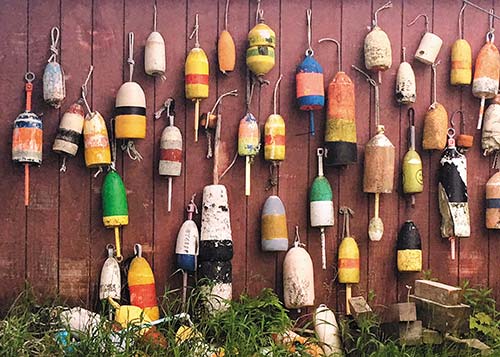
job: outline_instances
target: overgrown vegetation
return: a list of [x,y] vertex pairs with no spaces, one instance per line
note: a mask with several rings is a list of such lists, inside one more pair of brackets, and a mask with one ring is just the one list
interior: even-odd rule
[[[139,326],[119,331],[104,317],[94,330],[87,334],[72,333],[66,337],[57,334],[65,329],[58,317],[63,308],[52,301],[39,306],[28,290],[19,296],[4,319],[0,321],[0,356],[7,356],[166,356],[277,356],[308,356],[308,345],[297,345],[292,348],[276,343],[273,337],[290,329],[309,338],[308,343],[318,343],[312,331],[311,323],[302,323],[302,328],[293,328],[296,322],[290,319],[288,313],[272,290],[265,289],[258,297],[243,296],[230,303],[226,311],[213,316],[199,308],[203,302],[203,296],[193,292],[186,305],[193,324],[186,331],[190,332],[189,338],[182,344],[176,334],[181,326],[189,327],[189,321],[177,318],[159,324],[155,329],[165,337],[162,344],[151,342],[154,338],[149,334],[139,338]],[[445,356],[474,356],[480,354],[470,349],[449,342],[439,345],[402,346],[381,334],[377,315],[373,314],[357,322],[349,318],[340,317],[339,322],[345,351],[347,356]],[[500,356],[500,313],[496,308],[496,303],[491,297],[491,289],[474,289],[466,281],[463,285],[465,302],[472,306],[473,312],[470,321],[470,338],[477,338],[492,347],[494,356]],[[161,308],[165,316],[172,316],[182,310],[177,290],[167,290],[162,300]],[[102,316],[107,316],[106,311],[102,311]],[[56,342],[57,337],[64,343]]]

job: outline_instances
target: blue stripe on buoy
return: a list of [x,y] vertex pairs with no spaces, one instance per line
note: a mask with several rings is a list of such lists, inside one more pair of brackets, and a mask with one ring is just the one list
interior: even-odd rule
[[183,269],[181,270],[192,272],[196,271],[197,260],[195,255],[183,254],[177,254],[177,264],[178,268]]
[[486,204],[487,208],[500,208],[500,199],[487,199],[486,202],[487,200]]
[[298,102],[301,110],[321,110],[324,105],[324,96],[314,95],[311,95],[307,96],[298,97]]

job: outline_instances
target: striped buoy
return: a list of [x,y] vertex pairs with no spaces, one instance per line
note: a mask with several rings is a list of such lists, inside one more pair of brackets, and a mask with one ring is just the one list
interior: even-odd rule
[[165,73],[166,69],[166,65],[165,44],[163,36],[157,30],[157,8],[155,3],[154,8],[154,13],[153,30],[147,38],[144,53],[144,65],[145,73],[152,76],[158,76],[164,78]]
[[61,104],[66,96],[65,79],[64,72],[61,66],[57,61],[58,50],[57,46],[59,41],[60,33],[58,26],[51,29],[51,44],[50,48],[51,54],[48,60],[48,62],[44,70],[43,79],[43,93],[44,101],[51,106],[57,109],[60,108]]
[[257,121],[254,115],[248,112],[247,112],[244,117],[240,120],[238,134],[238,154],[241,156],[245,156],[246,161],[245,170],[245,195],[250,196],[250,190],[251,166],[253,159],[258,153],[260,149],[260,135]]
[[271,162],[269,184],[270,182],[270,187],[276,186],[278,182],[278,167],[285,158],[286,152],[286,148],[285,144],[286,138],[286,128],[284,119],[281,115],[277,113],[277,97],[279,85],[282,78],[281,73],[275,85],[273,97],[273,103],[274,113],[268,116],[265,123],[264,130],[265,139],[264,140],[264,159]]
[[451,85],[459,86],[462,85],[470,85],[472,81],[472,50],[470,45],[464,38],[463,17],[465,8],[467,4],[464,1],[459,14],[459,38],[453,44],[451,50],[451,60],[450,81]]
[[108,245],[106,249],[107,249],[108,256],[104,263],[101,271],[99,289],[99,300],[107,300],[109,297],[115,300],[120,300],[121,296],[121,283],[120,268],[117,261],[114,257],[114,245]]
[[66,155],[73,157],[76,155],[83,130],[84,122],[84,108],[78,103],[73,103],[64,114],[60,122],[56,137],[53,144],[52,149],[55,152],[63,156],[63,163],[61,167],[61,171],[66,171],[66,167],[65,163],[66,159]]
[[422,249],[420,235],[416,226],[413,221],[406,221],[401,228],[398,235],[397,244],[397,266],[399,272],[418,272],[422,270]]
[[429,22],[427,14],[418,14],[414,20],[406,26],[413,26],[420,17],[424,17],[425,21],[425,32],[423,36],[415,53],[415,59],[427,65],[431,65],[435,63],[436,58],[437,58],[443,42],[441,38],[433,33],[429,32]]
[[83,130],[84,142],[84,153],[86,165],[89,168],[93,168],[112,164],[111,163],[111,154],[108,134],[105,122],[102,116],[98,111],[87,113],[85,118]]
[[267,198],[262,208],[261,227],[261,246],[263,251],[288,251],[288,235],[286,215],[285,208],[280,198],[274,195]]
[[352,291],[351,284],[357,284],[360,280],[360,267],[359,248],[354,238],[350,234],[350,223],[349,225],[350,218],[354,213],[349,207],[341,207],[339,211],[340,214],[344,215],[344,219],[343,238],[338,249],[338,279],[339,283],[346,284],[346,314],[350,315],[349,299],[352,297]]
[[226,310],[229,306],[228,301],[232,300],[232,265],[230,260],[226,260],[222,261],[200,261],[199,270],[202,276],[211,283],[200,287],[205,299],[204,303],[207,311],[212,314]]
[[487,181],[486,186],[486,227],[489,229],[500,229],[500,172],[497,172]]
[[364,53],[365,67],[369,70],[377,73],[379,84],[381,81],[381,72],[385,71],[391,67],[392,63],[392,53],[391,44],[387,34],[378,26],[378,12],[392,7],[392,2],[388,1],[387,3],[375,11],[373,20],[372,21],[372,30],[367,35],[364,40]]
[[406,60],[406,49],[404,46],[402,49],[402,61],[399,66],[396,79],[396,87],[395,96],[398,103],[406,105],[410,104],[415,103],[416,99],[416,86],[415,75],[413,69],[410,64]]
[[146,259],[142,257],[142,246],[139,244],[135,244],[134,249],[135,256],[132,260],[129,267],[127,280],[130,293],[130,303],[143,309],[145,314],[152,320],[156,320],[159,319],[159,310],[157,304],[155,282],[154,276],[150,266]]
[[482,130],[482,136],[481,143],[483,151],[483,155],[486,156],[494,153],[496,154],[500,149],[500,95],[497,95],[491,102],[485,113],[484,124]]
[[341,338],[341,333],[335,315],[331,309],[330,310],[326,304],[322,304],[317,307],[313,316],[313,321],[314,329],[318,338],[321,343],[321,346],[326,356],[337,355],[343,355],[343,348]]
[[248,34],[248,46],[246,53],[246,63],[249,70],[257,76],[262,76],[268,73],[275,66],[275,58],[276,36],[274,31],[269,26],[264,23],[263,10],[257,9],[257,24],[252,28]]

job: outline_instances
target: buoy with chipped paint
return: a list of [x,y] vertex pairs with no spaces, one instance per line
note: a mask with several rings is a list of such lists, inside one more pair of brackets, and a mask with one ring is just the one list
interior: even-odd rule
[[346,309],[346,314],[350,316],[350,309],[349,300],[352,295],[352,289],[351,285],[359,283],[360,279],[360,266],[359,249],[354,237],[351,236],[350,231],[350,219],[353,215],[354,211],[348,207],[341,207],[338,212],[344,216],[344,220],[343,237],[338,249],[338,279],[339,283],[346,284],[346,299],[345,303]]
[[262,209],[261,226],[261,247],[263,251],[268,251],[272,252],[279,251],[288,251],[288,235],[286,215],[284,204],[279,197],[274,195],[268,197],[265,202]]
[[399,272],[420,272],[422,269],[422,248],[420,236],[418,229],[413,221],[407,220],[402,226],[399,232],[397,242],[397,266]]
[[257,121],[254,115],[247,111],[244,117],[240,120],[238,134],[238,154],[241,156],[245,156],[245,195],[250,197],[251,177],[251,165],[255,156],[257,155],[260,150],[260,135]]
[[23,164],[24,166],[24,202],[25,206],[29,206],[29,180],[30,165],[41,165],[42,161],[43,137],[43,123],[39,116],[32,112],[32,100],[33,82],[35,75],[31,72],[27,72],[24,77],[26,82],[25,86],[26,100],[25,111],[17,116],[14,122],[14,126],[12,134],[12,158],[13,162]]
[[63,311],[59,314],[59,318],[62,324],[67,327],[72,331],[76,331],[90,336],[94,335],[101,324],[101,316],[98,314],[83,308],[79,307],[74,307]]
[[64,114],[60,122],[56,136],[52,148],[53,151],[63,156],[63,162],[60,171],[65,172],[66,170],[66,160],[67,156],[74,157],[77,153],[84,124],[84,108],[77,102],[72,104]]
[[315,294],[314,287],[314,276],[313,263],[309,254],[304,247],[300,240],[299,231],[299,227],[295,226],[295,238],[293,247],[286,253],[283,264],[283,278],[284,300],[285,307],[289,309],[298,309],[300,313],[301,308],[314,305]]
[[472,50],[470,44],[464,39],[463,18],[464,11],[467,4],[464,1],[458,17],[459,29],[459,38],[453,44],[451,50],[451,60],[450,81],[451,85],[457,86],[466,85],[470,85],[472,81]]
[[224,15],[224,28],[219,37],[217,45],[217,50],[219,69],[221,73],[226,74],[233,71],[235,67],[236,57],[236,53],[235,44],[233,39],[228,29],[228,20],[229,4],[229,0],[226,0],[225,10]]
[[129,267],[127,279],[130,295],[130,303],[143,309],[145,314],[152,320],[156,320],[159,319],[159,310],[157,302],[156,293],[155,281],[153,272],[148,262],[142,255],[142,246],[139,244],[135,244],[134,249],[135,256],[132,260]]
[[154,19],[153,30],[147,38],[144,53],[144,65],[145,73],[149,75],[158,77],[165,78],[166,67],[166,63],[165,44],[164,39],[160,32],[157,31],[157,8],[155,3],[154,8]]
[[341,338],[341,332],[334,314],[332,310],[328,308],[328,306],[324,304],[320,304],[316,309],[313,318],[314,329],[325,355],[327,356],[334,355],[339,356],[343,355],[343,348]]
[[230,260],[220,261],[209,261],[200,261],[199,270],[202,276],[210,282],[200,288],[204,298],[204,304],[207,311],[212,314],[219,312],[225,311],[229,306],[228,302],[232,299],[232,265]]
[[355,113],[355,88],[353,83],[349,76],[342,69],[340,51],[341,47],[339,42],[332,38],[324,38],[317,41],[320,43],[324,41],[334,42],[337,46],[338,71],[328,86],[327,96],[328,96],[324,147],[325,151],[324,162],[326,166],[340,166],[357,163],[357,143]]
[[446,145],[448,125],[448,115],[444,106],[437,101],[437,73],[436,68],[439,62],[432,65],[433,85],[432,102],[424,117],[424,126],[422,140],[422,146],[424,150],[443,150]]
[[455,133],[454,129],[450,127],[448,135],[448,146],[443,152],[441,157],[439,171],[438,187],[439,209],[441,216],[441,236],[446,239],[449,239],[451,247],[451,259],[455,260],[455,244],[456,238],[465,238],[470,237],[470,220],[468,203],[467,182],[467,168],[465,156],[458,152],[456,148],[454,139]]
[[322,269],[326,271],[326,246],[325,227],[332,227],[334,223],[333,193],[328,179],[324,176],[323,169],[323,162],[324,148],[317,148],[318,166],[318,175],[314,180],[311,187],[309,196],[310,202],[310,219],[311,227],[320,228],[321,242]]
[[396,101],[400,104],[408,105],[416,102],[416,87],[415,74],[412,67],[406,60],[406,48],[402,46],[402,61],[398,68],[396,79],[396,88],[395,93]]
[[413,108],[408,108],[409,130],[409,146],[408,150],[403,158],[402,171],[402,179],[403,193],[411,195],[411,205],[415,206],[415,194],[423,192],[423,167],[421,158],[416,150],[415,143],[415,131],[414,114],[415,112]]
[[61,104],[66,97],[65,76],[61,65],[57,62],[58,50],[58,44],[60,35],[60,31],[58,27],[53,27],[51,30],[51,44],[50,48],[51,54],[48,60],[48,62],[44,70],[43,79],[43,93],[44,101],[51,106],[57,109],[60,108]]
[[491,102],[485,113],[484,124],[482,130],[482,135],[481,144],[484,156],[495,154],[495,164],[497,164],[497,157],[500,150],[500,95],[496,95]]
[[249,70],[258,77],[261,77],[271,71],[275,64],[275,57],[276,37],[275,33],[268,25],[264,23],[263,11],[260,7],[257,9],[256,24],[248,33],[248,47],[246,53],[246,63]]
[[486,210],[485,221],[487,229],[500,229],[500,171],[494,174],[486,183]]
[[209,97],[209,64],[207,55],[200,46],[199,39],[199,17],[197,13],[195,16],[195,25],[193,31],[189,37],[191,40],[195,35],[195,47],[190,50],[186,59],[185,66],[185,93],[186,99],[192,100],[194,103],[194,139],[196,143],[198,140],[198,133],[200,110],[199,108],[201,100]]
[[415,59],[427,65],[431,65],[434,64],[438,56],[443,43],[441,38],[435,34],[429,31],[429,20],[427,14],[418,14],[414,20],[407,25],[408,27],[413,25],[420,17],[424,17],[425,21],[425,32],[415,53]]
[[460,132],[456,138],[456,145],[461,153],[464,153],[473,146],[473,136],[466,134],[466,128],[465,115],[462,110],[456,110],[452,115],[450,119],[452,127],[454,127],[454,123],[453,119],[456,113],[460,113],[460,122],[459,124],[460,128]]
[[369,70],[378,73],[378,82],[381,83],[381,73],[391,67],[392,63],[392,53],[391,44],[387,34],[378,26],[378,12],[392,7],[392,1],[388,1],[387,3],[375,11],[373,20],[372,21],[372,30],[367,35],[364,40],[364,55],[365,67]]
[[106,248],[108,256],[103,265],[101,272],[99,286],[99,300],[106,300],[110,297],[115,300],[119,301],[121,298],[121,280],[120,269],[119,265],[117,261],[114,257],[114,246],[110,244]]
[[264,130],[265,139],[264,140],[264,159],[271,162],[270,175],[270,187],[276,186],[278,182],[278,168],[281,163],[285,159],[286,149],[285,143],[286,139],[286,131],[285,122],[282,116],[277,113],[277,92],[283,75],[280,75],[277,81],[274,89],[273,102],[274,113],[268,116],[265,123]]

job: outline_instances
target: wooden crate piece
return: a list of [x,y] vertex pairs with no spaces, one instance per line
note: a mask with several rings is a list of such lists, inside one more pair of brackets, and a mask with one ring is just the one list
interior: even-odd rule
[[462,289],[460,288],[433,281],[427,280],[415,280],[415,296],[430,300],[444,305],[450,305],[448,306],[458,305],[463,302]]
[[417,320],[416,307],[415,303],[411,302],[405,303],[399,303],[391,305],[386,310],[383,314],[383,323],[400,322],[404,322],[415,321]]

